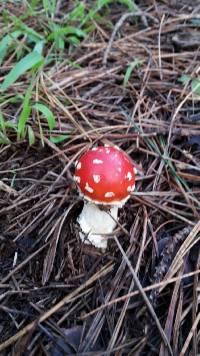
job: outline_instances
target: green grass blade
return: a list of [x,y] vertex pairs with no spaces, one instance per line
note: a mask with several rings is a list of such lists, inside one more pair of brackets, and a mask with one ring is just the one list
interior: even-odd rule
[[196,93],[194,94],[200,95],[200,78],[199,78],[192,80],[191,86],[192,90]]
[[60,143],[68,139],[69,139],[69,135],[60,135],[58,136],[52,136],[50,137],[50,141],[56,144]]
[[6,131],[6,126],[4,118],[2,113],[0,109],[0,129],[5,135]]
[[13,15],[13,16],[10,17],[10,21],[13,21],[15,27],[19,30],[20,30],[23,35],[27,35],[28,41],[37,43],[40,40],[44,40],[44,37],[40,34],[37,32],[32,28],[28,26],[19,18]]
[[41,56],[42,54],[43,50],[45,42],[46,41],[40,40],[42,41],[38,41],[35,46],[33,51],[34,51],[38,52]]
[[15,123],[11,121],[7,121],[5,120],[1,111],[0,109],[0,130],[7,138],[7,129],[11,129],[12,130],[17,131],[17,127]]
[[129,80],[134,69],[139,67],[142,63],[143,61],[136,59],[132,62],[131,62],[126,71],[123,82],[123,86],[127,86]]
[[27,90],[26,94],[24,98],[23,104],[23,108],[18,121],[17,138],[19,141],[20,139],[20,138],[25,136],[25,126],[28,119],[30,115],[31,110],[30,101],[31,96],[33,87],[33,83],[32,82]]
[[5,121],[2,113],[0,110],[0,144],[10,144],[10,141],[8,137],[7,138],[6,127],[6,121]]
[[1,65],[5,57],[10,46],[22,33],[21,31],[16,31],[12,33],[5,36],[0,42],[0,65]]
[[9,139],[6,135],[5,133],[4,135],[4,133],[0,131],[0,144],[10,144],[10,140]]
[[185,85],[190,84],[192,90],[195,94],[200,95],[200,77],[197,78],[193,80],[190,79],[193,79],[189,76],[184,74],[185,75],[183,75],[177,80],[180,82]]
[[29,145],[32,146],[35,142],[35,137],[34,132],[31,126],[29,124],[28,127],[28,137]]
[[71,20],[69,21],[79,20],[83,18],[85,13],[85,5],[82,3],[81,3],[73,9],[68,15],[67,13],[66,19]]
[[74,35],[78,37],[85,37],[85,35],[86,35],[84,31],[76,27],[71,26],[67,26],[65,27],[57,27],[57,29],[50,34],[47,39],[50,40],[54,40],[58,37],[64,35]]
[[133,0],[119,0],[120,3],[128,7],[129,10],[133,12],[138,10],[138,7]]
[[97,7],[99,11],[102,7],[103,7],[112,3],[112,0],[98,0],[97,3]]
[[53,15],[55,11],[56,7],[56,1],[54,0],[43,0],[43,6],[47,14],[48,12],[51,15]]
[[183,84],[186,85],[190,82],[191,78],[190,76],[183,74],[179,79],[178,77],[178,81]]
[[5,90],[10,86],[15,83],[16,80],[27,71],[38,65],[42,64],[43,60],[44,60],[42,56],[36,51],[34,51],[32,52],[21,59],[12,69],[7,75],[4,80],[4,81],[0,86],[0,90]]
[[[108,5],[112,3],[112,0],[98,0],[95,7],[90,9],[90,11],[88,13],[83,19],[80,25],[81,28],[86,22],[87,24],[88,20],[94,20],[96,16],[96,15],[103,7]],[[103,20],[103,17],[102,18]]]
[[43,114],[46,119],[48,123],[49,129],[52,130],[56,125],[56,121],[54,116],[52,112],[48,107],[43,104],[39,103],[36,103],[33,107],[37,110]]

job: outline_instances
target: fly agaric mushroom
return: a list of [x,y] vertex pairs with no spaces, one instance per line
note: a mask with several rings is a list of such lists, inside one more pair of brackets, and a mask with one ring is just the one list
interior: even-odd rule
[[79,189],[85,200],[83,209],[78,219],[78,222],[81,228],[80,239],[86,243],[90,243],[98,248],[106,249],[107,245],[107,239],[105,235],[111,233],[115,228],[118,215],[118,209],[123,206],[130,196],[135,187],[135,177],[136,171],[127,155],[118,148],[111,146],[99,146],[92,149],[82,155],[76,166],[74,178],[78,185]]

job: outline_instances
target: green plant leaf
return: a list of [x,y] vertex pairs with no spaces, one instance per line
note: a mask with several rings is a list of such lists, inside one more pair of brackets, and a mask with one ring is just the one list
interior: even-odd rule
[[10,86],[15,83],[16,80],[27,71],[43,63],[43,58],[37,51],[33,51],[21,59],[12,69],[7,75],[4,80],[2,84],[0,86],[0,90],[5,90]]
[[98,10],[99,10],[103,7],[110,4],[111,2],[112,4],[112,0],[98,0],[97,5]]
[[118,0],[121,4],[126,5],[130,11],[137,11],[138,9],[138,8],[134,1],[132,0]]
[[56,1],[54,0],[43,0],[43,6],[46,12],[52,15],[53,14],[54,14],[56,7]]
[[[185,85],[189,84],[190,83],[191,88],[195,94],[200,95],[200,77],[197,78],[193,80],[190,79],[192,78],[188,75],[184,75],[186,74],[182,75],[178,80],[180,82]],[[191,80],[191,84],[190,82]]]
[[68,139],[69,139],[69,135],[60,135],[58,136],[52,136],[50,137],[50,141],[56,144],[60,143]]
[[196,78],[198,79],[192,80],[191,86],[192,90],[196,93],[194,94],[200,95],[200,78]]
[[73,21],[77,19],[80,21],[80,19],[82,19],[84,15],[85,10],[85,6],[82,2],[72,10],[66,17],[68,20]]
[[35,51],[39,53],[41,56],[42,54],[45,42],[44,40],[40,40],[42,41],[38,41],[35,46],[33,51]]
[[7,129],[13,129],[13,130],[17,131],[17,129],[16,124],[11,121],[7,121],[5,120],[1,111],[0,109],[0,131],[1,131],[6,135],[7,135],[6,130]]
[[31,126],[29,124],[28,126],[28,138],[29,144],[30,146],[34,144],[35,142],[35,137],[34,132]]
[[77,45],[81,42],[80,41],[77,37],[73,36],[69,36],[68,38],[68,42],[73,45]]
[[6,127],[4,118],[2,113],[0,109],[0,129],[5,135],[6,131]]
[[13,15],[14,16],[9,17],[10,20],[13,20],[15,27],[22,32],[23,35],[27,34],[27,38],[29,42],[33,42],[37,43],[40,40],[44,40],[44,37],[40,34],[37,32],[32,28],[28,26],[23,22],[22,23],[21,19]]
[[[96,5],[95,7],[90,9],[89,13],[84,18],[81,24],[81,26],[86,23],[89,19],[92,20],[96,19],[97,20],[97,18],[96,18],[97,14],[103,7],[112,3],[112,0],[98,0]],[[101,18],[100,16],[99,19]],[[103,17],[102,18],[103,20]]]
[[191,79],[192,78],[188,75],[183,74],[178,80],[179,82],[185,85],[186,84],[188,84]]
[[48,123],[49,129],[52,130],[53,130],[53,129],[56,125],[56,121],[54,116],[52,112],[48,107],[43,104],[39,103],[36,103],[33,107],[37,110],[43,114],[46,119]]
[[18,121],[17,136],[18,141],[20,138],[25,136],[25,126],[28,119],[30,115],[31,110],[30,101],[31,96],[33,87],[33,84],[32,81],[28,88],[24,98],[22,111],[19,117]]
[[5,133],[4,135],[4,133],[0,131],[0,144],[10,144],[10,140],[9,139],[6,135]]
[[30,4],[30,5],[33,9],[39,4],[41,0],[32,0]]
[[123,86],[126,86],[127,85],[131,75],[134,69],[139,67],[143,62],[144,61],[136,59],[132,62],[131,62],[126,71],[123,82]]
[[54,42],[56,46],[56,47],[59,51],[63,52],[65,47],[65,42],[63,38],[59,36],[57,37],[56,38]]
[[17,132],[17,125],[14,123],[10,121],[5,121],[6,130],[8,127],[8,129],[12,129]]
[[55,40],[58,36],[67,35],[74,35],[78,37],[85,37],[85,32],[82,30],[76,27],[71,26],[68,26],[64,27],[57,27],[57,29],[50,34],[47,39],[50,40]]
[[12,33],[5,36],[0,42],[0,66],[3,61],[11,44],[23,33],[20,31],[16,31]]

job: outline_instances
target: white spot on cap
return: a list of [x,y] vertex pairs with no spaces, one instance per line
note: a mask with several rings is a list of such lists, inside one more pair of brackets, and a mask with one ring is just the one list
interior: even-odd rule
[[120,167],[117,169],[120,173],[122,170],[122,168]]
[[93,193],[94,192],[93,188],[90,187],[88,183],[89,182],[86,182],[85,189],[87,191],[90,193]]
[[103,164],[103,161],[98,159],[94,159],[93,162],[95,164]]
[[81,162],[78,162],[78,163],[76,167],[77,170],[80,170],[82,166]]
[[131,181],[132,177],[132,175],[130,171],[129,171],[125,177],[126,178],[130,181]]
[[110,198],[115,196],[116,195],[112,192],[106,192],[104,196],[106,197],[104,198]]
[[92,150],[93,151],[97,151],[97,147],[93,147]]
[[95,183],[99,183],[101,179],[100,175],[93,175],[93,179]]
[[74,180],[78,183],[80,183],[81,179],[80,176],[74,176]]
[[110,154],[110,149],[108,148],[106,148],[106,154]]

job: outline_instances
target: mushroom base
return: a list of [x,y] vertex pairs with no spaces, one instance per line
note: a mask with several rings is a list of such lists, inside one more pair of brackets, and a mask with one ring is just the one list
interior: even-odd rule
[[91,244],[97,248],[105,250],[107,248],[107,244],[108,238],[104,235],[112,233],[117,224],[116,224],[118,213],[118,206],[112,206],[106,211],[100,208],[96,205],[90,202],[84,202],[84,206],[82,211],[78,219],[78,222],[81,228],[80,238],[83,242],[87,244]]

